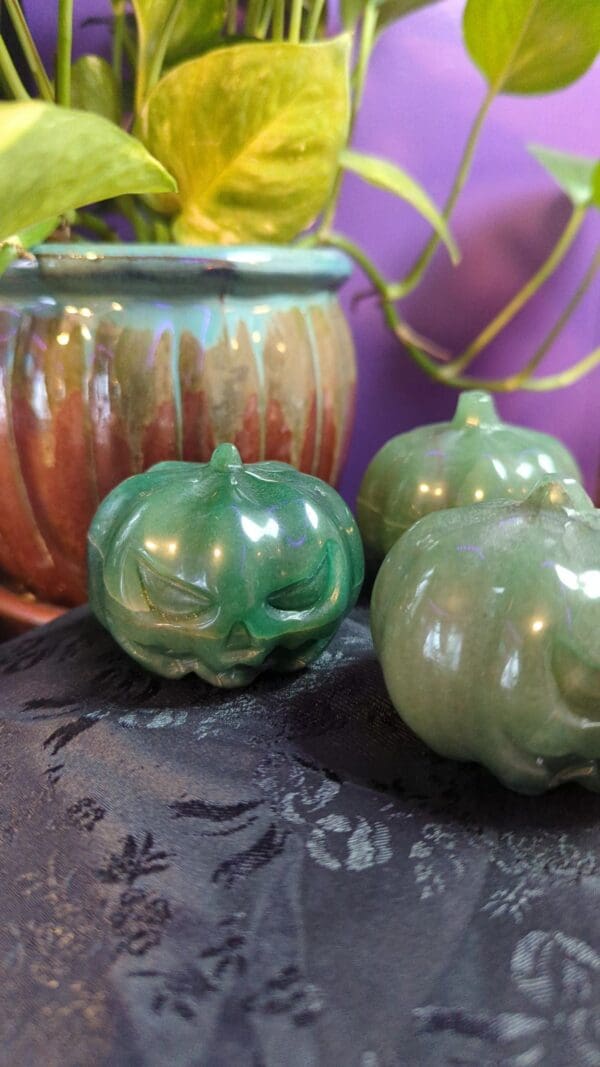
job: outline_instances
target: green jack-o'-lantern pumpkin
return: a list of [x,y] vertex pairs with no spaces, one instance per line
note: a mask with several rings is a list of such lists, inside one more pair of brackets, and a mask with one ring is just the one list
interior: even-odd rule
[[89,600],[96,615],[128,653],[147,668],[170,678],[194,672],[214,685],[233,687],[246,684],[267,667],[290,672],[305,666],[321,653],[358,597],[364,571],[361,538],[347,506],[331,487],[282,463],[268,462],[244,466],[234,445],[219,445],[208,464],[165,462],[120,484],[100,505],[89,532]]
[[541,477],[548,476],[581,478],[577,464],[566,448],[551,436],[505,423],[498,416],[491,395],[481,391],[461,393],[455,415],[451,422],[424,426],[393,438],[384,445],[371,462],[362,481],[358,496],[357,515],[369,565],[377,566],[401,534],[422,517],[432,511],[502,498],[524,499]]
[[430,514],[399,538],[380,568],[373,591],[371,622],[375,645],[391,699],[407,724],[437,752],[455,759],[481,762],[511,789],[535,794],[568,780],[600,792],[600,514],[575,480],[541,481],[524,502],[497,502]]

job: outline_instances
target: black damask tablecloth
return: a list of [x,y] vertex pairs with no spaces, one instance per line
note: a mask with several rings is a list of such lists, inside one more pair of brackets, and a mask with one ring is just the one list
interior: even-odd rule
[[50,626],[0,647],[0,1058],[9,1067],[193,1067],[401,1067],[423,1065],[600,1066],[600,798],[572,786],[535,800],[508,793],[481,770],[436,758],[408,733],[390,707],[372,649],[365,611],[356,611],[316,666],[293,677],[264,677],[245,691],[218,691],[193,678],[171,683],[146,674],[122,654],[84,608]]

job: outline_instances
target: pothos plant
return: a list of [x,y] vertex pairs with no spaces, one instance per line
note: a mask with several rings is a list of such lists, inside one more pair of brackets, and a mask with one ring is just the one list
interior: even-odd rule
[[[0,161],[6,161],[0,193],[0,240],[14,245],[32,243],[29,226],[48,226],[65,216],[75,233],[90,231],[101,237],[111,238],[100,211],[80,208],[110,197],[131,222],[137,240],[206,244],[228,244],[252,241],[286,242],[297,238],[334,202],[341,165],[356,166],[356,154],[343,158],[364,85],[372,39],[362,32],[360,53],[351,71],[353,30],[328,38],[325,31],[326,0],[249,0],[244,7],[228,0],[112,0],[112,63],[91,54],[72,64],[73,0],[58,0],[58,30],[54,81],[46,73],[19,0],[4,0],[40,98],[31,99],[4,42],[0,40],[0,73],[15,102],[3,104],[0,111]],[[450,247],[454,247],[441,215],[420,187],[406,176],[396,192],[413,201]],[[419,5],[406,0],[398,6],[406,11]]]
[[[463,354],[442,362],[436,349],[414,333],[402,317],[401,301],[419,284],[440,242],[456,264],[460,254],[449,228],[452,212],[466,181],[484,121],[497,94],[551,92],[572,83],[591,66],[600,48],[600,5],[597,0],[467,0],[463,14],[466,49],[488,83],[447,202],[441,212],[406,169],[350,148],[371,58],[379,34],[391,22],[440,0],[341,0],[342,33],[328,34],[334,14],[327,0],[106,0],[112,35],[112,61],[90,54],[72,63],[73,0],[58,0],[56,63],[52,81],[42,62],[19,1],[3,0],[39,98],[33,100],[4,41],[0,37],[0,75],[11,101],[0,105],[0,267],[62,226],[76,240],[89,235],[114,241],[101,200],[126,216],[137,240],[199,244],[290,241],[338,246],[351,254],[365,272],[380,300],[387,323],[429,376],[462,387],[482,383],[468,372],[471,363],[559,265],[574,239],[589,208],[600,206],[600,164],[537,148],[537,156],[573,201],[573,212],[554,250],[533,278]],[[408,202],[431,224],[432,236],[404,279],[385,280],[367,253],[335,229],[336,208],[345,171]],[[580,376],[600,360],[598,351],[560,375],[536,379],[534,373],[554,338],[586,290],[600,262],[598,254],[554,329],[520,374],[484,384],[493,389],[552,388]]]

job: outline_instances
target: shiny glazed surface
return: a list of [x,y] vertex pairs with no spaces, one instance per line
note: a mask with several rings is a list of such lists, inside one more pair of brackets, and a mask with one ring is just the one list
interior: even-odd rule
[[461,393],[452,422],[424,426],[393,438],[377,453],[369,466],[361,483],[357,505],[357,513],[368,562],[374,567],[378,565],[401,534],[422,517],[433,511],[496,499],[509,498],[524,499],[544,474],[581,479],[579,468],[567,449],[551,436],[504,423],[497,414],[491,395],[482,391]]
[[85,542],[89,523],[100,501],[118,482],[164,459],[208,461],[218,442],[233,440],[246,462],[269,458],[283,461],[335,483],[345,456],[354,409],[355,363],[352,341],[335,293],[351,271],[348,259],[334,251],[258,247],[201,249],[167,246],[46,246],[35,263],[23,262],[12,267],[0,282],[0,566],[43,598],[73,605],[86,597]]
[[364,573],[361,539],[351,514],[337,492],[319,480],[276,462],[243,466],[235,445],[221,444],[207,464],[166,462],[124,482],[108,496],[97,512],[89,533],[89,600],[96,615],[128,653],[150,670],[172,678],[194,672],[214,685],[230,687],[245,685],[267,668],[291,672],[307,665],[321,653],[358,597]]
[[403,535],[385,559],[375,582],[371,611],[373,637],[391,699],[406,723],[437,752],[455,759],[484,763],[505,785],[525,793],[538,793],[567,781],[577,781],[592,790],[600,789],[600,513],[575,481],[546,479],[522,502],[495,502],[428,515]]

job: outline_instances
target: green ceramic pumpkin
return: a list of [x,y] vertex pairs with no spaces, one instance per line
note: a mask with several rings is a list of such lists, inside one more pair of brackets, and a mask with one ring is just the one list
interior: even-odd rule
[[276,461],[243,465],[234,445],[219,445],[208,464],[164,462],[123,482],[103,501],[92,522],[88,542],[90,604],[98,618],[128,653],[148,669],[171,678],[194,672],[214,685],[232,687],[246,684],[267,667],[288,672],[304,667],[321,653],[358,597],[364,571],[362,545],[354,520],[340,496],[324,482]]
[[456,759],[483,763],[507,786],[525,793],[537,793],[569,780],[600,792],[600,515],[577,482],[544,480],[524,502],[495,502],[428,515],[404,534],[390,551],[378,573],[372,599],[372,633],[391,699],[406,723],[438,753]]
[[545,474],[581,479],[577,464],[566,448],[551,436],[504,423],[498,416],[491,396],[483,391],[462,393],[452,422],[425,426],[393,438],[377,453],[366,471],[358,494],[357,515],[368,562],[374,567],[378,566],[399,536],[419,519],[432,511],[495,499],[510,498],[523,499]]

